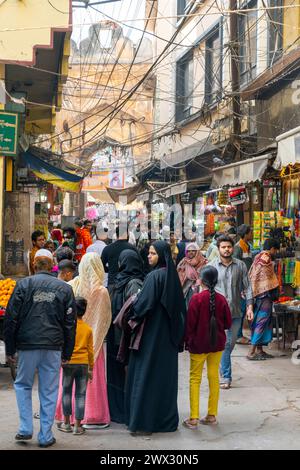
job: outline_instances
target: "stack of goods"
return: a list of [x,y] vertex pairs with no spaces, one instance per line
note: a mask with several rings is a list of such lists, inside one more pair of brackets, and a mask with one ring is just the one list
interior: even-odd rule
[[294,258],[285,258],[281,260],[279,260],[283,263],[283,267],[282,276],[284,284],[291,284],[294,282],[294,278],[295,268],[296,262]]
[[217,197],[217,202],[218,206],[224,206],[228,205],[228,191],[226,190],[221,190],[223,191],[219,191]]
[[262,212],[255,211],[253,217],[253,249],[260,249],[261,247],[261,242],[262,222]]
[[298,258],[295,263],[295,267],[292,286],[295,290],[296,298],[300,297],[300,261]]
[[300,236],[300,212],[298,209],[297,211],[295,221],[295,236],[299,238]]
[[5,280],[0,280],[0,307],[5,308],[6,308],[9,300],[12,294],[15,287],[16,283],[17,282],[12,279],[9,278]]
[[214,234],[215,230],[215,218],[213,213],[209,213],[206,218],[205,231],[205,236],[208,236]]
[[[293,227],[293,220],[282,216],[281,211],[273,211],[259,212],[255,211],[253,219],[254,219],[253,226],[253,248],[256,249],[262,248],[265,240],[273,236],[276,228]],[[286,236],[290,236],[290,232],[286,232]]]

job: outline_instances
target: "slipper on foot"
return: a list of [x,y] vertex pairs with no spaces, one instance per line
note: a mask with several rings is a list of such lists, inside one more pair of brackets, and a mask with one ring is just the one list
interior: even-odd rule
[[246,356],[248,360],[253,361],[262,361],[266,360],[266,357],[264,355],[260,354],[256,354],[251,356]]
[[227,390],[231,388],[231,387],[230,383],[221,383],[220,386],[221,389],[223,389]]
[[63,422],[61,422],[57,424],[57,426],[58,430],[63,432],[70,433],[72,432],[72,429],[70,424],[66,424]]
[[204,425],[216,425],[218,424],[216,419],[213,420],[206,416],[207,417],[201,418],[199,422]]
[[81,427],[74,427],[73,434],[74,435],[81,435],[85,433],[86,432],[84,428],[80,426]]
[[196,423],[192,423],[191,420],[192,419],[187,419],[182,422],[182,424],[183,426],[189,429],[190,429],[194,430],[198,428],[198,419]]

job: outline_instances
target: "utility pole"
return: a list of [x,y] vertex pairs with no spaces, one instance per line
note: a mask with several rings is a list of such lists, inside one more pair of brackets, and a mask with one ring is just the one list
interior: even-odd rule
[[235,161],[240,161],[241,134],[241,115],[240,96],[239,94],[240,90],[239,67],[239,55],[238,20],[239,16],[237,12],[237,0],[229,0],[230,18],[230,38],[231,60],[231,68],[232,100],[233,122],[233,129],[232,142],[236,150],[235,157]]

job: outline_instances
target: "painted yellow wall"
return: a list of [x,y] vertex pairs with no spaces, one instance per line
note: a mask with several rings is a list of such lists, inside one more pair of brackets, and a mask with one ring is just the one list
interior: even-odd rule
[[[288,48],[287,52],[296,47],[299,46],[300,22],[300,6],[295,6],[291,8],[287,8],[284,10],[283,43],[283,48],[286,49]],[[284,6],[291,5],[295,5],[295,0],[284,0]]]
[[0,16],[1,20],[0,33],[0,62],[16,61],[27,62],[32,62],[33,58],[33,47],[38,45],[41,46],[50,46],[51,42],[51,27],[67,29],[69,22],[69,8],[70,4],[69,0],[51,0],[52,5],[45,0],[9,0],[0,4]]

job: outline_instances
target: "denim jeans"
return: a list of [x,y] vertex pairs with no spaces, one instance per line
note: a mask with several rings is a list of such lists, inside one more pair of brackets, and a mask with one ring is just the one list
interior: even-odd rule
[[72,416],[72,396],[73,384],[75,380],[75,419],[81,421],[84,417],[85,407],[86,393],[88,378],[88,365],[82,364],[70,364],[63,367],[63,395],[62,400],[63,412],[64,416]]
[[38,440],[40,444],[45,444],[53,439],[52,427],[54,421],[59,383],[59,375],[61,363],[61,351],[49,350],[26,350],[18,351],[18,364],[17,375],[14,387],[15,388],[20,420],[19,433],[23,435],[33,435],[33,429],[32,394],[32,389],[34,381],[35,372],[37,369],[38,377],[38,391],[40,403],[40,431],[38,435]]
[[232,321],[232,325],[230,329],[226,331],[226,341],[225,348],[222,355],[221,362],[221,369],[220,367],[221,375],[221,383],[232,383],[231,358],[231,353],[236,343],[237,339],[238,332],[240,327],[241,318],[233,318]]

